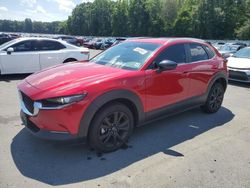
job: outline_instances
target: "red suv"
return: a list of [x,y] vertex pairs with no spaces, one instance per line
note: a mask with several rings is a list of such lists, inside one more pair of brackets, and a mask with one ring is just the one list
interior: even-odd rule
[[34,134],[40,137],[49,139],[64,140],[79,138],[84,138],[95,150],[105,152],[117,150],[127,141],[134,128],[160,116],[167,115],[182,111],[199,106],[207,113],[215,113],[220,109],[227,86],[227,70],[226,62],[214,48],[202,40],[185,38],[151,38],[146,39],[132,39],[111,48],[96,56],[88,62],[71,63],[43,70],[28,77],[18,85],[21,104],[21,118],[26,127]]

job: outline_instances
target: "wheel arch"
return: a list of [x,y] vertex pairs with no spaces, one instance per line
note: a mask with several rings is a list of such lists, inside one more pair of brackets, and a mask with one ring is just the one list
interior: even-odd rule
[[70,58],[66,58],[63,62],[64,63],[73,62],[74,61],[78,61],[76,60],[78,59],[74,58],[68,57]]
[[79,127],[78,136],[87,138],[89,131],[90,126],[93,119],[100,109],[101,109],[107,105],[114,102],[118,102],[127,106],[131,111],[134,116],[135,120],[135,125],[139,124],[145,120],[145,115],[142,101],[141,100],[138,95],[133,92],[128,90],[123,89],[121,90],[115,90],[107,92],[97,97],[89,106],[84,113],[81,119]]
[[225,92],[226,91],[228,82],[228,78],[226,74],[222,72],[218,72],[220,73],[216,73],[213,78],[209,83],[208,88],[206,93],[206,97],[207,97],[213,85],[218,82],[222,84],[224,88]]

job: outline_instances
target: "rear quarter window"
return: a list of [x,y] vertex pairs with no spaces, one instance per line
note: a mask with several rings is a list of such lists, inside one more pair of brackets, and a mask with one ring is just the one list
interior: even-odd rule
[[209,57],[207,53],[203,47],[201,46],[203,45],[192,43],[190,45],[189,43],[190,49],[190,58],[191,62],[194,62],[208,60],[209,58]]
[[56,41],[48,41],[44,40],[46,41],[40,41],[38,42],[39,50],[44,51],[58,50],[66,48],[65,46],[60,43]]
[[208,55],[209,59],[211,59],[215,56],[215,52],[210,48],[207,46],[203,45],[203,47],[206,51]]

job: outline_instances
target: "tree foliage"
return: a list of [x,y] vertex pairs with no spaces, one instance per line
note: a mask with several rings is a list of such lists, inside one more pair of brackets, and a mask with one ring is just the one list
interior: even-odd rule
[[115,0],[95,0],[94,2],[82,3],[76,6],[66,21],[62,22],[38,22],[27,19],[22,22],[18,21],[0,20],[0,31],[16,31],[25,32],[48,33],[60,33],[76,35],[95,36],[179,36],[196,37],[210,39],[250,39],[250,0]]
[[32,21],[32,20],[27,18],[25,21],[18,21],[4,20],[0,20],[0,31],[11,32],[18,32],[37,33],[58,34],[68,33],[67,32],[67,26],[66,22],[61,22],[57,21],[53,22],[48,22]]

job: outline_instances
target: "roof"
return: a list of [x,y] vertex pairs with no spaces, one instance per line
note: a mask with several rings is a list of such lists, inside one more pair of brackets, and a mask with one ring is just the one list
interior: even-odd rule
[[45,40],[58,41],[57,39],[53,39],[44,37],[22,37],[15,39],[19,41],[30,40]]
[[195,42],[204,43],[205,41],[200,39],[192,38],[181,38],[175,37],[172,37],[168,38],[142,38],[128,39],[128,41],[142,42],[153,43],[161,44],[163,45],[170,42]]

